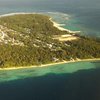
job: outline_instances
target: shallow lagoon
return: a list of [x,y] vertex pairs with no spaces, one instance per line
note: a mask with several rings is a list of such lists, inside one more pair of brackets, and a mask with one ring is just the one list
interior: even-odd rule
[[36,68],[27,68],[23,69],[9,70],[1,70],[0,73],[0,82],[11,81],[11,80],[24,79],[30,77],[34,77],[32,78],[36,77],[43,76],[47,74],[53,73],[54,74],[61,74],[68,73],[72,73],[82,70],[95,69],[100,67],[100,62],[78,62],[74,63],[62,64],[49,66]]
[[79,62],[77,63],[73,63],[65,64],[50,66],[42,68],[35,68],[23,69],[4,71],[0,71],[0,100],[100,100],[100,95],[99,97],[100,89],[100,62]]
[[[81,62],[77,63],[64,64],[40,68],[22,69],[18,70],[0,71],[0,100],[100,100],[100,62],[98,63],[84,62]],[[0,11],[0,15],[2,14],[18,12],[49,12],[47,11],[54,12],[62,12],[65,14],[69,13],[69,15],[71,14],[75,15],[74,17],[69,20],[63,19],[61,19],[66,17],[61,16],[60,20],[58,17],[60,15],[55,15],[57,16],[56,21],[62,24],[67,24],[63,27],[70,29],[71,30],[80,30],[84,32],[84,34],[87,34],[95,36],[100,37],[100,12],[100,5],[99,0],[92,0],[90,3],[90,0],[69,0],[69,3],[68,0],[55,0],[58,2],[54,2],[54,0],[52,0],[46,0],[50,2],[46,2],[45,0],[39,0],[39,3],[34,0],[32,2],[24,0],[23,1],[20,5],[14,0],[13,4],[11,1],[8,4],[8,0],[4,0],[4,4],[2,6],[2,2],[1,0]],[[23,6],[24,4],[22,3],[27,2],[25,6]],[[74,5],[70,2],[74,1]]]

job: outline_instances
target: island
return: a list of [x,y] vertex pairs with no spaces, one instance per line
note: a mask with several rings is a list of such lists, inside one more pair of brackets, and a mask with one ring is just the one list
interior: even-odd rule
[[8,15],[0,16],[0,68],[20,68],[34,66],[39,66],[44,65],[42,66],[49,65],[62,63],[71,62],[84,60],[89,60],[93,59],[95,60],[100,58],[100,40],[90,37],[83,36],[81,35],[77,32],[70,31],[66,29],[60,27],[57,23],[53,21],[51,17],[46,15],[40,14],[36,14],[26,13],[28,14],[22,13],[18,14],[12,14]]

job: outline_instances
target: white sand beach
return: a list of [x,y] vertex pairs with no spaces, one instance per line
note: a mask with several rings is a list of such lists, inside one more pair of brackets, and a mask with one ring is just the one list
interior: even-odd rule
[[70,33],[80,33],[82,31],[73,31],[66,29],[62,27],[61,28],[62,24],[58,24],[57,22],[53,21],[53,19],[52,18],[48,19],[54,24],[52,25],[62,31],[66,31]]
[[92,59],[80,59],[67,61],[56,62],[47,64],[35,65],[31,66],[27,66],[13,67],[13,66],[10,68],[0,68],[0,70],[10,70],[23,69],[33,68],[40,67],[40,68],[43,67],[53,66],[54,65],[65,64],[78,62],[82,62],[93,61],[100,61],[100,58],[94,58]]

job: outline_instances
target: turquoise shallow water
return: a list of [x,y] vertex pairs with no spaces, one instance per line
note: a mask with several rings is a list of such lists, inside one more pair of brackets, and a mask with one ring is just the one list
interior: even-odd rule
[[[43,14],[47,14],[51,16],[52,18],[53,16],[53,20],[62,25],[60,26],[66,29],[68,29],[72,31],[80,31],[80,34],[89,36],[94,37],[100,37],[100,32],[98,28],[97,29],[98,26],[98,22],[97,25],[95,21],[97,20],[93,21],[95,20],[91,20],[94,22],[93,23],[91,22],[92,23],[88,22],[89,21],[90,21],[90,17],[88,16],[89,17],[80,16],[82,17],[78,16],[74,15],[75,14],[70,14],[59,12],[47,12]],[[87,21],[86,20],[87,17]]]
[[[34,68],[24,69],[14,70],[4,71],[0,71],[0,100],[100,100],[100,62],[96,63],[92,62],[79,62],[77,63],[64,64],[58,65],[50,66],[42,68]],[[52,16],[54,20],[61,24],[65,25],[62,27],[72,30],[78,31],[82,31],[83,35],[87,35],[96,37],[100,37],[100,0],[0,0],[0,15],[9,13],[22,12],[42,12],[48,14],[48,11],[51,16]]]
[[52,16],[53,20],[62,25],[60,26],[70,30],[75,31],[81,31],[80,27],[77,25],[78,21],[79,20],[74,19],[73,15],[68,14],[64,13],[56,12],[47,12],[49,13],[44,13],[49,15]]
[[[34,68],[24,69],[14,70],[4,71],[0,71],[0,100],[100,100],[100,62],[96,63],[92,62],[77,62],[79,63],[62,64],[60,65],[50,66],[42,68]],[[53,18],[56,21],[61,24],[62,24],[66,25],[62,27],[72,30],[78,31],[82,31],[83,35],[87,35],[96,37],[100,37],[100,0],[0,0],[0,15],[9,13],[22,12],[42,12],[48,14],[48,12],[52,12],[50,13],[49,13]]]
[[95,69],[100,67],[100,62],[95,63],[93,62],[78,62],[74,63],[64,64],[49,66],[40,68],[36,68],[22,69],[12,70],[8,70],[0,71],[0,82],[5,82],[14,80],[23,79],[30,77],[35,77],[44,76],[44,75],[52,73],[53,74],[61,74],[68,73],[72,73],[82,70]]
[[100,100],[100,61],[98,62],[94,62],[81,62],[65,64],[51,66],[40,68],[35,68],[23,69],[4,71],[0,71],[0,100]]

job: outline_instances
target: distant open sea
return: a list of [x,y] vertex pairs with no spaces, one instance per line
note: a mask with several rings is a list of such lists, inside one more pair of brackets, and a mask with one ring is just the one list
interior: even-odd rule
[[[24,2],[12,0],[8,0],[9,3],[0,4],[0,15],[9,13],[24,12],[39,12],[48,13],[49,11],[49,15],[51,15],[54,19],[56,21],[61,24],[65,24],[62,27],[66,28],[70,30],[77,31],[81,31],[81,34],[96,37],[100,37],[100,1],[98,0],[91,0],[93,1],[87,0],[55,0],[36,0],[38,1],[34,0],[25,1],[21,0]],[[10,1],[14,1],[12,2],[10,2]]]
[[[0,100],[100,100],[100,61],[96,62],[92,61],[94,62],[81,62],[51,66],[41,68],[22,69],[5,71],[0,71]],[[100,1],[98,0],[3,0],[5,1],[0,1],[0,15],[4,14],[20,12],[41,12],[44,14],[48,14],[53,17],[54,20],[60,24],[64,24],[63,25],[62,27],[75,31],[81,31],[81,34],[96,37],[100,37]]]

